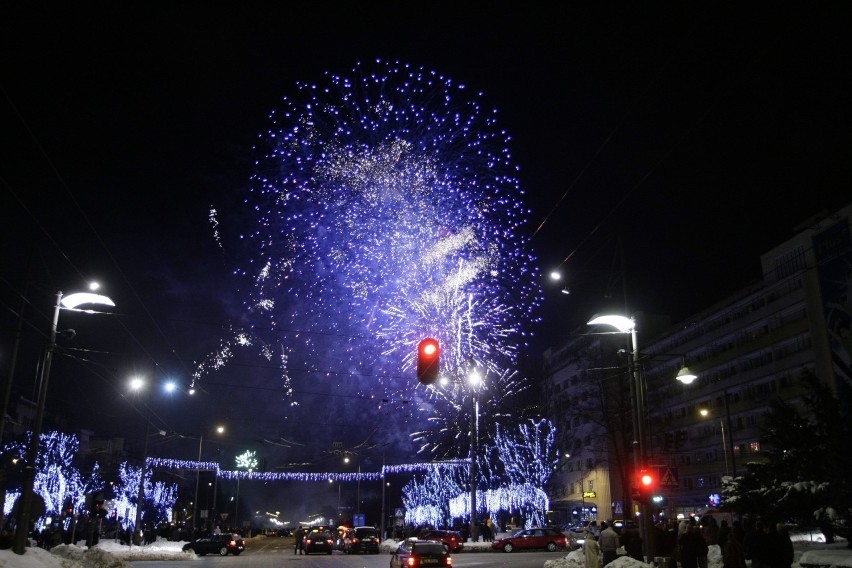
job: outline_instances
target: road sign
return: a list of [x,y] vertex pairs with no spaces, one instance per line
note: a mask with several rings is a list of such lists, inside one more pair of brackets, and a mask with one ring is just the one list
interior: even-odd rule
[[219,514],[222,520],[226,520],[228,516],[228,513],[224,512]]
[[675,488],[679,487],[678,472],[678,468],[666,467],[659,467],[659,480],[660,478],[659,486],[664,487]]

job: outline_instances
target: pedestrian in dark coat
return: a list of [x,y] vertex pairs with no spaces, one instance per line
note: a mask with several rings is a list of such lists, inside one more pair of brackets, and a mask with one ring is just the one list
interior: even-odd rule
[[730,534],[730,528],[727,520],[723,519],[720,523],[719,529],[717,535],[717,543],[719,546],[721,551],[724,551],[726,543]]
[[794,557],[794,552],[793,545],[785,526],[780,524],[769,524],[767,535],[770,568],[791,568]]
[[299,526],[296,530],[294,534],[295,537],[294,554],[304,554],[304,542],[305,532],[303,527]]
[[690,524],[685,533],[680,536],[680,560],[682,568],[707,568],[707,561],[708,547],[697,525]]
[[638,530],[636,527],[628,527],[621,536],[621,542],[628,556],[641,562],[644,562],[642,546],[642,539]]
[[743,544],[737,539],[732,537],[727,539],[724,547],[722,551],[723,568],[745,568],[747,567]]
[[751,568],[770,568],[770,546],[765,523],[761,520],[757,520],[751,530],[747,529],[745,534],[743,543],[745,558],[751,561]]

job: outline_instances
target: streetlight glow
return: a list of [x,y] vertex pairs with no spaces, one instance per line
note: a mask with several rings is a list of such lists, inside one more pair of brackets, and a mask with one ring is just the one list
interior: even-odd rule
[[85,304],[100,304],[114,307],[115,305],[109,297],[92,293],[80,292],[82,293],[75,293],[64,297],[61,301],[62,306],[69,309],[75,309],[79,306]]
[[689,371],[688,367],[684,365],[677,373],[676,379],[686,385],[688,385],[695,381],[698,377],[693,373]]
[[604,315],[602,316],[597,316],[588,322],[588,325],[609,325],[616,328],[619,332],[626,333],[635,330],[635,319],[617,315]]

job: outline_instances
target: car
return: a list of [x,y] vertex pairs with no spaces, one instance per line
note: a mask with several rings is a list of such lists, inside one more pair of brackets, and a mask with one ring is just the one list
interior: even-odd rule
[[334,539],[329,530],[323,527],[312,527],[305,533],[303,544],[305,554],[320,553],[332,554],[334,547]]
[[367,526],[362,527],[356,527],[348,530],[345,535],[343,541],[343,552],[350,554],[367,553],[378,554],[380,541],[378,530],[373,527]]
[[573,550],[583,547],[586,537],[591,533],[589,533],[581,527],[569,527],[567,530],[563,529],[563,534],[565,534],[568,540],[568,547]]
[[436,540],[442,542],[447,548],[449,552],[454,553],[461,551],[463,547],[463,538],[460,532],[443,530],[430,529],[426,528],[419,531],[416,536],[422,540]]
[[245,549],[244,542],[241,536],[235,533],[223,533],[197,539],[186,544],[182,548],[183,551],[191,551],[199,556],[203,556],[207,554],[218,554],[221,556],[226,556],[230,554],[237,556]]
[[444,543],[436,540],[423,540],[415,538],[411,538],[401,542],[392,554],[390,562],[390,568],[415,568],[437,566],[452,567],[452,558]]
[[491,548],[497,550],[502,550],[507,553],[517,550],[544,549],[551,551],[568,548],[569,545],[567,537],[557,529],[553,528],[546,528],[538,527],[519,531],[512,536],[498,539],[493,542]]

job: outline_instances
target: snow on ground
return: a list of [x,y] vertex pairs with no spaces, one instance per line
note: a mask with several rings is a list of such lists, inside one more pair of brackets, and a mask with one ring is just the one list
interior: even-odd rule
[[[28,548],[25,555],[17,555],[11,550],[0,550],[0,568],[131,568],[128,561],[192,559],[197,557],[181,550],[185,542],[175,542],[160,540],[150,545],[127,547],[110,540],[103,540],[91,550],[84,546],[60,545],[48,551],[38,548]],[[794,538],[795,557],[792,568],[801,568],[805,565],[813,565],[852,568],[852,551],[842,539],[837,543],[828,546],[819,538],[807,536]],[[582,549],[568,553],[563,559],[543,561],[543,568],[585,568]],[[622,555],[606,568],[648,568],[650,566]],[[708,556],[708,568],[722,568],[722,561],[718,546],[711,546]],[[465,542],[465,550],[487,551],[491,549],[491,542]],[[383,551],[390,551],[396,548],[398,541],[386,539],[381,546]],[[267,538],[261,535],[246,541]]]
[[[817,565],[821,567],[835,567],[852,568],[852,549],[848,548],[846,540],[840,539],[834,544],[825,544],[821,534],[817,537],[811,534],[791,536],[794,543],[794,559],[792,568],[802,568],[803,564],[806,566]],[[580,549],[569,553],[563,559],[549,560],[544,563],[544,568],[585,568],[584,550]],[[620,556],[617,560],[607,565],[607,568],[649,568],[649,565],[626,556]],[[708,568],[722,568],[722,560],[720,547],[712,544],[709,548],[708,557]]]

